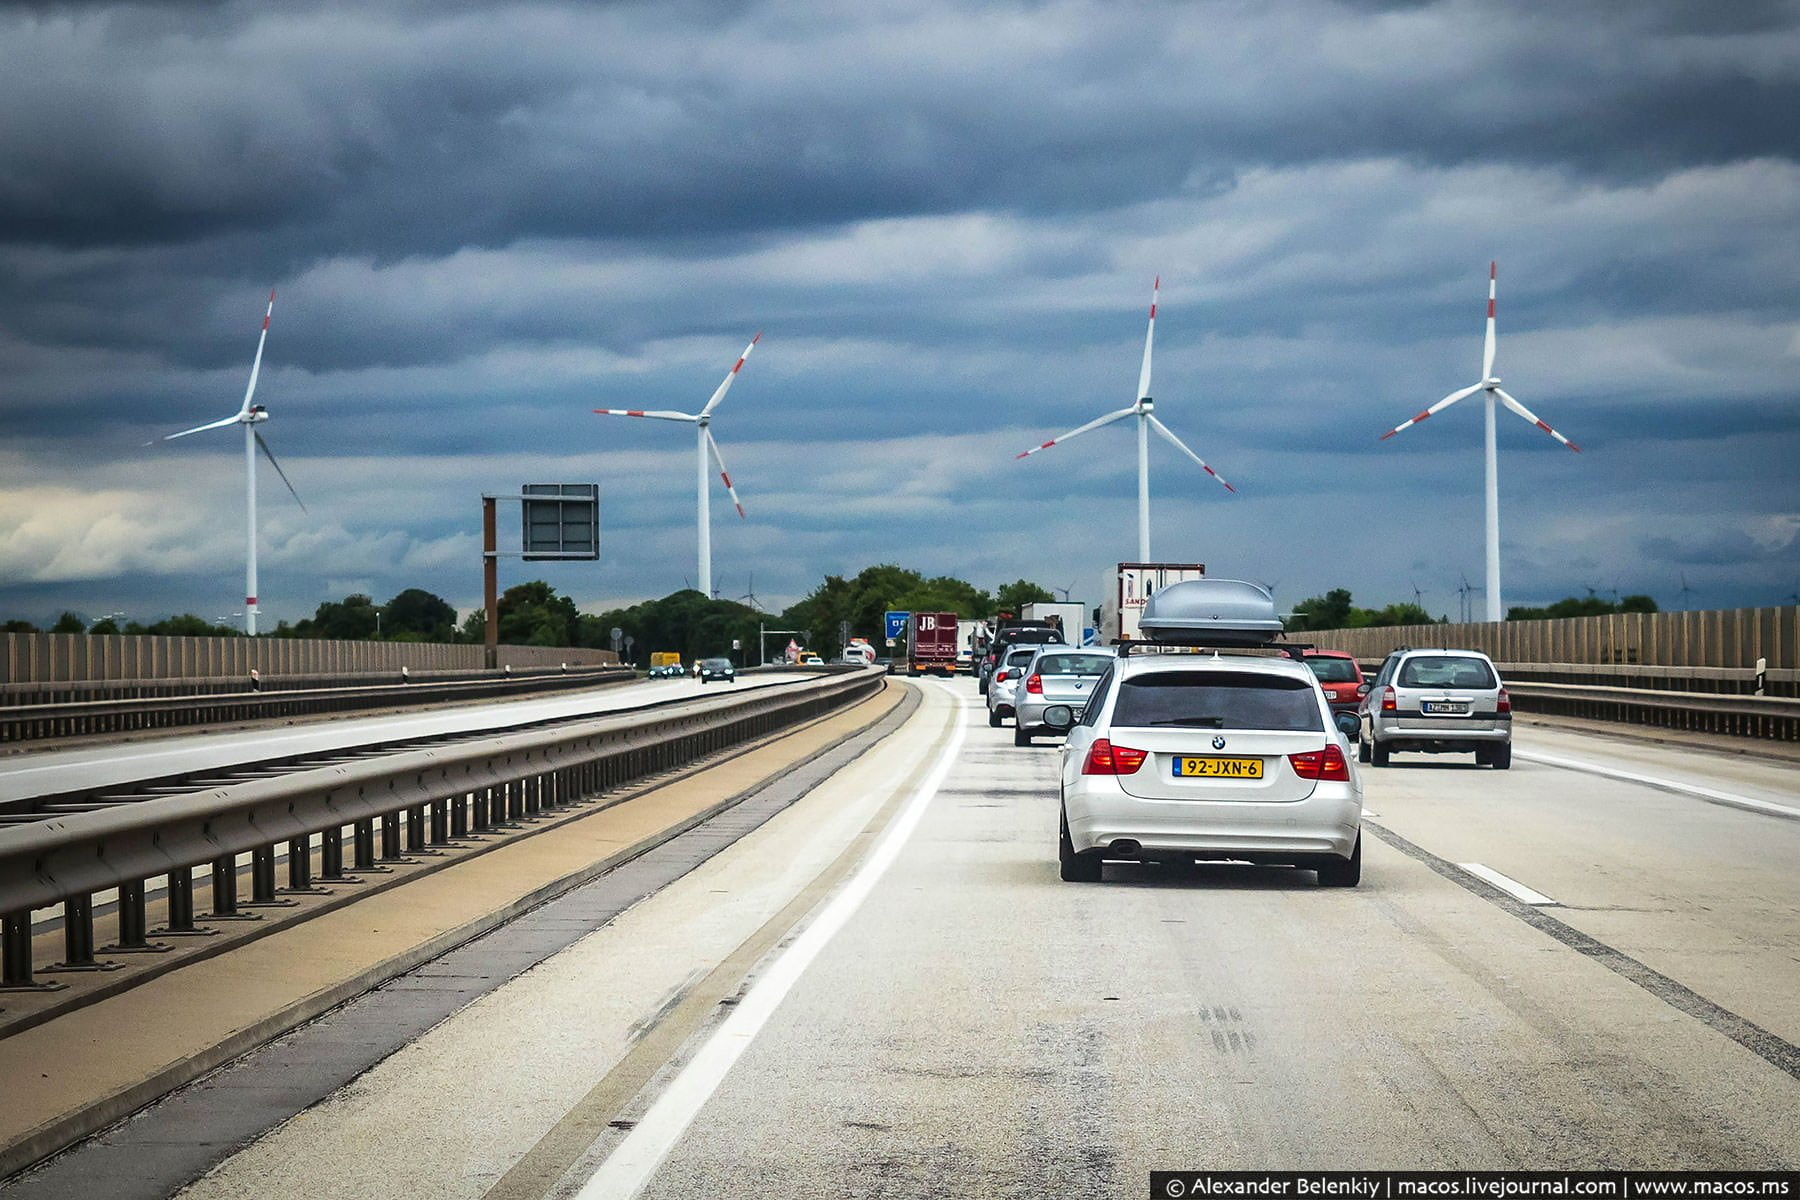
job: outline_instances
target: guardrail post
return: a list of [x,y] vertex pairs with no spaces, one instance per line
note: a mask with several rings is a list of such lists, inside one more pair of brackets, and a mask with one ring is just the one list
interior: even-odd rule
[[449,823],[448,802],[442,798],[430,802],[429,807],[430,845],[443,845],[449,841]]
[[167,915],[166,924],[153,931],[157,936],[214,936],[219,930],[198,928],[194,920],[193,870],[190,866],[172,869],[168,874],[166,892]]
[[469,809],[471,798],[469,794],[459,792],[450,802],[450,836],[455,839],[468,836],[470,829]]
[[99,961],[94,956],[92,895],[84,893],[66,898],[63,903],[63,913],[65,960],[45,969],[52,972],[72,972],[109,971],[119,969],[123,964]]
[[208,920],[259,920],[260,916],[240,912],[238,896],[236,855],[225,855],[213,860],[210,868],[211,876],[212,910]]
[[275,846],[271,843],[254,848],[251,852],[251,900],[243,902],[246,907],[283,907],[293,905],[293,901],[280,898],[277,894],[277,871],[275,857]]
[[31,910],[23,910],[5,914],[0,919],[0,991],[47,991],[64,989],[67,984],[35,980],[33,970]]
[[354,869],[360,872],[386,870],[376,866],[375,836],[373,820],[365,818],[355,822],[353,829],[353,857]]
[[381,858],[385,860],[399,860],[402,856],[402,849],[400,823],[400,817],[398,811],[381,815]]
[[117,913],[118,927],[118,942],[103,948],[109,953],[157,953],[169,951],[173,947],[160,943],[151,943],[148,939],[148,925],[146,913],[146,885],[143,879],[122,882],[118,887]]
[[426,844],[425,816],[426,811],[424,806],[416,806],[406,810],[406,848],[409,853],[423,850]]

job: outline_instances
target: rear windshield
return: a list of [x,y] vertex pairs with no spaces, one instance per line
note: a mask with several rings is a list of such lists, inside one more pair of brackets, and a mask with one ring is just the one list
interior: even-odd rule
[[1359,682],[1361,677],[1356,663],[1352,659],[1318,656],[1304,659],[1320,681],[1337,683],[1346,682]]
[[1065,639],[1061,631],[1051,628],[1017,628],[1006,631],[1002,636],[1010,645],[1031,644],[1064,643]]
[[1409,659],[1400,670],[1399,685],[1403,687],[1427,688],[1432,687],[1474,689],[1490,689],[1498,686],[1491,668],[1484,659],[1456,656],[1433,656]]
[[1066,653],[1045,654],[1038,660],[1037,671],[1043,675],[1099,676],[1114,662],[1111,655]]
[[1007,655],[1006,666],[1022,666],[1029,662],[1037,652],[1034,648],[1010,650]]
[[720,658],[710,658],[703,661],[702,665],[710,669],[729,669],[732,665],[728,659]]
[[1159,726],[1315,732],[1324,730],[1315,688],[1309,681],[1261,674],[1208,671],[1166,671],[1126,678],[1121,682],[1111,722],[1114,726],[1139,727]]

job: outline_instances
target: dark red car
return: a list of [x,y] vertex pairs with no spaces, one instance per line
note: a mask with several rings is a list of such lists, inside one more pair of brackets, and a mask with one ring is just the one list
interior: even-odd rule
[[1361,697],[1367,693],[1368,688],[1357,660],[1347,652],[1318,649],[1303,650],[1304,660],[1318,679],[1334,713],[1357,711]]

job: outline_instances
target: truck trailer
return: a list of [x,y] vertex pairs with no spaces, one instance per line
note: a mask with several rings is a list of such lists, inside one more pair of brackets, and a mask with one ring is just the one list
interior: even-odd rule
[[1089,615],[1084,604],[1077,602],[1035,602],[1024,605],[1021,610],[1021,618],[1028,621],[1045,622],[1061,628],[1067,645],[1082,646]]
[[1141,639],[1139,623],[1146,603],[1151,595],[1175,583],[1205,578],[1204,563],[1119,563],[1107,571],[1103,581],[1103,598],[1099,639],[1102,644],[1112,645]]
[[956,669],[959,627],[957,614],[953,612],[914,612],[909,616],[907,628],[907,662],[909,675],[932,673],[953,676]]

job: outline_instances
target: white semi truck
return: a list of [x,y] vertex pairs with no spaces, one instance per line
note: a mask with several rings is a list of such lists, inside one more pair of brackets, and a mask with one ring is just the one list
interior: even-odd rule
[[1020,617],[1026,621],[1045,622],[1058,625],[1061,629],[1068,646],[1078,646],[1082,644],[1084,631],[1088,624],[1089,614],[1084,604],[1077,602],[1035,602],[1022,605]]
[[1145,604],[1151,595],[1174,583],[1205,578],[1204,563],[1119,563],[1105,573],[1099,640],[1104,646],[1140,639],[1139,623]]

